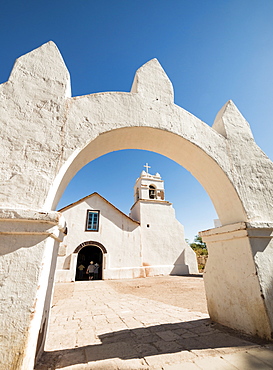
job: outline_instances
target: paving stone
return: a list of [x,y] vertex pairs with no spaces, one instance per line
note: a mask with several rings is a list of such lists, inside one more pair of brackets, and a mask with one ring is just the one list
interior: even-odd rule
[[130,320],[123,320],[124,324],[130,329],[136,329],[142,327],[142,323],[139,322],[135,320],[128,321]]
[[182,351],[182,352],[171,354],[172,353],[162,354],[159,356],[155,355],[153,356],[149,356],[145,357],[145,360],[148,364],[149,365],[153,366],[158,365],[163,367],[164,365],[172,363],[182,363],[186,361],[193,361],[196,357],[194,354],[188,351]]
[[182,362],[184,363],[174,364],[168,364],[163,366],[163,370],[200,370],[200,366],[199,368],[195,363],[191,362]]
[[184,333],[180,334],[180,337],[183,338],[192,338],[200,336],[196,333],[191,332],[191,331],[188,330]]
[[55,333],[49,337],[46,343],[46,349],[49,350],[57,350],[61,349],[74,348],[76,344],[76,339],[75,335],[71,336],[70,333],[71,332],[60,332],[59,334]]
[[241,370],[241,369],[254,370],[258,370],[256,369],[263,370],[271,370],[273,369],[273,365],[268,365],[260,359],[256,357],[255,357],[250,354],[246,352],[239,352],[241,353],[226,354],[222,356],[221,357],[229,363]]
[[59,358],[59,352],[57,355],[56,352],[44,352],[43,356],[39,360],[35,367],[35,370],[48,370],[48,368],[50,368],[54,369],[55,365],[57,362]]
[[191,352],[195,354],[198,358],[207,357],[220,357],[220,353],[216,350],[215,349],[211,349],[205,348],[207,349],[199,349],[191,350]]
[[179,329],[174,329],[173,332],[174,333],[178,335],[179,336],[184,335],[182,334],[192,333],[188,331],[190,330],[188,330],[183,328],[177,328]]
[[256,348],[258,346],[254,344],[253,346],[233,347],[225,347],[215,348],[214,350],[218,352],[220,356],[225,355],[223,354],[228,354],[239,353],[244,352],[252,348]]
[[174,341],[178,339],[180,339],[179,335],[178,335],[174,333],[170,330],[166,330],[168,331],[161,331],[156,334],[161,337],[163,340],[168,341]]
[[90,345],[96,343],[96,339],[95,332],[93,331],[85,331],[81,330],[76,333],[76,344],[79,348],[81,346]]
[[[265,348],[214,328],[207,315],[143,298],[118,293],[108,286],[106,282],[101,281],[89,283],[63,284],[61,289],[70,289],[70,293],[65,294],[60,291],[62,298],[58,300],[54,297],[54,306],[51,311],[51,317],[46,348],[53,351],[45,352],[37,370],[48,370],[51,365],[53,369],[64,370],[128,370],[140,369],[159,370],[167,370],[226,369],[226,363],[232,369],[236,368],[240,370],[265,369],[272,368],[273,346]],[[100,303],[91,298],[96,296],[99,288],[100,294]]]
[[132,332],[134,335],[141,337],[147,336],[151,335],[152,332],[151,332],[150,328],[140,327],[139,328],[133,329]]
[[272,366],[273,369],[273,351],[265,348],[260,348],[258,349],[253,349],[247,350],[247,353],[253,356],[262,361],[268,365]]
[[108,343],[127,342],[125,343],[134,342],[135,337],[130,330],[127,330],[123,331],[115,333],[109,333],[101,335],[99,335],[99,337],[102,343]]
[[127,326],[124,324],[114,324],[110,325],[109,323],[109,332],[117,332],[125,330],[128,330]]
[[199,325],[201,326],[197,326],[192,328],[187,329],[191,332],[199,334],[211,335],[220,334],[218,333],[220,332],[213,328],[211,328],[205,325]]
[[[234,366],[229,362],[228,363],[225,359],[217,357],[208,357],[204,358],[198,358],[194,360],[194,362],[198,367],[199,368],[203,370],[238,370],[238,368]],[[248,370],[247,368],[245,369],[242,368],[241,370]]]
[[[149,334],[151,335],[146,335],[142,337],[140,336],[134,336],[134,339],[137,344],[145,343],[149,343],[153,344],[157,342],[160,338],[155,334]],[[164,343],[166,343],[165,341]]]
[[[116,361],[110,360],[100,360],[102,361],[90,362],[88,363],[87,368],[89,370],[119,370],[118,365],[114,362]],[[85,367],[84,370],[86,370]],[[66,368],[65,370],[67,370]],[[80,368],[79,370],[81,370]]]
[[159,352],[157,348],[152,344],[148,343],[140,343],[135,345],[135,348],[138,353],[138,357],[142,357],[149,356],[157,355]]
[[149,370],[149,366],[147,364],[144,360],[145,359],[131,359],[127,360],[115,359],[114,361],[117,366],[119,370]]
[[89,346],[84,349],[85,351],[87,362],[102,360],[107,359],[120,358],[125,359],[134,358],[138,358],[138,353],[136,348],[131,343],[121,342],[111,343]]
[[58,361],[56,362],[56,366],[59,368],[75,365],[80,364],[84,364],[87,362],[86,359],[84,351],[82,348],[75,348],[77,349],[62,351],[62,353],[59,357]]
[[191,350],[204,349],[208,349],[207,345],[201,341],[195,338],[180,338],[180,339],[176,341],[176,342],[184,348],[190,351]]
[[159,341],[157,341],[153,342],[153,344],[159,351],[159,353],[173,353],[183,351],[181,350],[186,349],[176,342],[172,341],[169,341],[167,342],[163,340]]
[[205,340],[208,348],[212,348],[229,347],[227,346],[233,347],[237,346],[241,343],[239,339],[232,337],[229,335],[225,333],[220,333],[216,334],[210,334],[202,338]]

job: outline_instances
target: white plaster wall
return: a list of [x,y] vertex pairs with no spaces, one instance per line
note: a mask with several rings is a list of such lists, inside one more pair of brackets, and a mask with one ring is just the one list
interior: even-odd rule
[[[257,266],[254,262],[251,251],[253,247],[252,243],[258,242],[261,250],[268,243],[268,239],[261,244],[255,239],[249,239],[247,230],[244,223],[206,231],[201,233],[203,239],[207,244],[209,255],[205,269],[204,278],[209,313],[212,320],[232,328],[243,331],[251,335],[257,335],[271,340],[271,326],[266,307],[267,303],[263,291],[263,284],[257,275]],[[265,285],[271,290],[264,293],[272,296],[272,285]],[[268,262],[263,265],[267,266],[272,262]],[[270,276],[265,270],[264,275]],[[268,252],[272,249],[269,247]]]
[[58,227],[54,226],[58,221],[54,212],[53,216],[44,213],[40,213],[40,221],[38,212],[15,210],[4,210],[0,209],[0,271],[0,293],[1,297],[0,316],[1,349],[0,364],[0,370],[17,369],[32,369],[34,365],[34,358],[36,351],[40,325],[44,322],[43,333],[39,342],[40,350],[44,349],[43,344],[47,328],[57,250],[56,240],[60,241]]
[[[259,280],[262,300],[263,299],[267,309],[268,314],[272,323],[273,323],[273,278],[272,274],[273,258],[273,224],[261,225],[254,225],[250,223],[248,233],[255,266]],[[273,339],[272,328],[271,333],[270,339]]]
[[[141,245],[139,224],[131,220],[97,195],[94,195],[84,201],[77,204],[71,208],[63,211],[63,214],[66,220],[68,229],[68,234],[64,239],[63,244],[67,245],[66,252],[66,256],[58,257],[57,270],[56,279],[60,281],[68,276],[75,278],[75,267],[69,264],[70,272],[59,271],[67,267],[65,260],[70,257],[76,248],[82,243],[86,241],[95,241],[100,243],[107,249],[107,266],[104,266],[103,274],[104,278],[113,278],[111,272],[113,268],[113,276],[118,276],[118,272],[114,269],[119,269],[123,268],[128,272],[123,272],[127,278],[127,273],[132,274],[132,271],[128,271],[128,268],[132,269],[141,267]],[[85,231],[87,209],[100,210],[99,232]]]
[[195,253],[185,241],[184,236],[184,228],[175,217],[175,212],[171,204],[167,202],[149,201],[143,201],[139,200],[134,206],[132,210],[132,217],[136,218],[136,214],[140,216],[139,220],[141,224],[142,244],[142,251],[143,265],[146,266],[147,273],[157,275],[161,269],[161,274],[194,274],[198,273],[198,267]]
[[0,86],[0,121],[1,131],[0,144],[2,148],[0,162],[1,170],[0,174],[1,188],[1,207],[22,207],[42,209],[49,187],[62,163],[62,150],[60,150],[60,138],[63,134],[63,126],[66,107],[66,99],[70,96],[70,77],[59,52],[54,43],[50,42],[35,50],[21,57],[16,61],[8,81]]
[[[0,366],[1,370],[16,368],[17,364],[21,366],[26,349],[26,343],[28,336],[28,330],[31,320],[31,316],[34,311],[37,284],[39,277],[45,244],[41,237],[37,236],[23,238],[19,237],[1,236],[0,239],[1,246],[6,245],[14,251],[1,254],[0,263],[2,272],[0,276],[1,282],[1,294],[2,300],[0,309],[1,311],[0,319],[1,345],[3,352],[1,353]],[[16,326],[16,331],[11,330],[12,326]]]

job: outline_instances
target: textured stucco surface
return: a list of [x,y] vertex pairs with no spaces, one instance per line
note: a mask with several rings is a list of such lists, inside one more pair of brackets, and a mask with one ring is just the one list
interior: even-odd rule
[[[1,147],[0,164],[0,201],[2,210],[21,209],[47,213],[54,209],[66,185],[82,166],[101,155],[114,150],[135,148],[155,151],[176,161],[192,173],[209,194],[223,226],[244,222],[268,223],[273,222],[273,164],[255,143],[249,125],[233,103],[229,101],[219,112],[212,128],[173,102],[173,87],[158,61],[154,59],[144,65],[137,71],[131,92],[101,93],[71,98],[70,92],[70,76],[55,43],[50,42],[19,58],[15,64],[8,81],[0,86],[0,124],[1,128],[0,143]],[[39,329],[33,329],[31,322],[42,316],[41,309],[48,286],[52,262],[53,246],[48,248],[46,238],[55,243],[54,232],[41,231],[45,221],[31,222],[35,227],[31,229],[27,216],[18,229],[19,221],[6,221],[9,225],[4,234],[0,236],[1,248],[4,252],[1,258],[2,272],[5,282],[1,287],[1,324],[6,325],[5,317],[9,322],[1,352],[7,358],[4,369],[23,368],[29,370],[29,365],[34,358],[33,349],[26,355],[22,354],[37,338]],[[249,270],[240,269],[241,263],[235,279],[230,275],[226,276],[232,291],[238,289],[237,281],[243,281],[247,291],[265,302],[259,306],[262,320],[260,335],[268,336],[268,325],[272,327],[272,275],[273,268],[271,235],[265,232],[267,243],[247,241],[238,239],[236,247],[229,237],[221,244],[229,260],[232,251],[245,256]],[[245,302],[238,293],[238,300],[233,299],[234,315],[228,322],[239,323],[240,308]],[[42,276],[42,292],[39,298],[39,316],[31,313]],[[255,321],[255,313],[249,309],[244,312],[250,317],[242,329],[248,331],[248,323]],[[226,310],[219,306],[216,310],[219,321],[225,321]],[[219,260],[212,257],[207,269],[207,274]],[[26,234],[23,233],[23,223],[27,226]],[[209,306],[215,303],[208,297]],[[216,255],[222,250],[216,248]],[[38,235],[34,234],[37,225]],[[29,262],[32,269],[27,268]]]
[[39,213],[28,210],[23,211],[19,209],[11,211],[2,212],[0,220],[0,268],[1,272],[0,279],[1,294],[0,325],[1,352],[0,357],[0,369],[32,369],[34,357],[36,352],[39,329],[42,321],[47,323],[51,296],[51,291],[54,275],[56,254],[60,238],[60,231],[63,225],[58,223],[61,217],[55,211],[49,214],[41,213],[39,218]]
[[246,229],[243,224],[234,224],[232,228],[220,228],[201,233],[203,239],[208,245],[209,257],[204,275],[204,279],[208,303],[208,309],[211,319],[238,330],[246,331],[246,327],[249,334],[270,338],[271,336],[270,322],[268,318],[262,293],[257,275],[256,269],[251,250],[251,244],[252,240],[247,237]]

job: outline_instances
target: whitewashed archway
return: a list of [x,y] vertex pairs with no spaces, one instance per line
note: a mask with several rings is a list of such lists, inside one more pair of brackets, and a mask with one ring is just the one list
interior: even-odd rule
[[[273,210],[273,164],[255,143],[249,126],[234,104],[230,101],[219,111],[212,128],[174,103],[172,84],[157,60],[151,60],[138,70],[130,93],[101,93],[71,98],[69,76],[60,54],[54,43],[50,42],[17,60],[8,81],[0,86],[1,163],[0,218],[3,275],[1,293],[7,303],[1,306],[1,314],[5,316],[2,330],[7,333],[1,350],[7,364],[14,368],[30,369],[33,364],[38,340],[37,354],[42,351],[48,315],[57,248],[65,226],[61,216],[54,209],[65,187],[80,168],[101,155],[120,149],[142,149],[154,151],[172,159],[190,171],[210,195],[223,227],[201,233],[207,243],[210,255],[205,276],[205,282],[209,313],[214,320],[230,327],[270,339],[273,325],[273,290],[272,286],[273,256],[272,250]],[[225,266],[225,273],[219,263],[219,255]],[[10,270],[15,271],[15,276],[9,274]]]

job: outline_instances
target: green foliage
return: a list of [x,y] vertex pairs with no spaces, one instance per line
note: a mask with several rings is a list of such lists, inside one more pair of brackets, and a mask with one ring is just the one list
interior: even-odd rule
[[190,244],[191,248],[194,250],[197,255],[197,256],[204,255],[208,255],[208,253],[206,245],[202,240],[202,238],[200,236],[196,235],[194,239],[194,242]]
[[198,264],[198,268],[199,272],[203,272],[205,268],[205,265],[203,264]]

